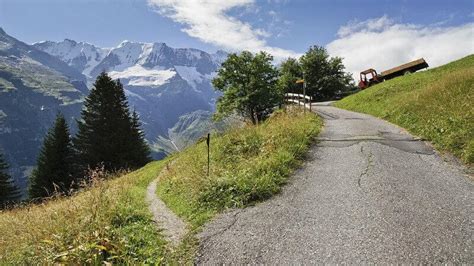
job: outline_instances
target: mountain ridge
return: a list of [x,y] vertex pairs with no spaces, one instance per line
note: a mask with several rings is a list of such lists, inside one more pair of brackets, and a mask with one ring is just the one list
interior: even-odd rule
[[35,162],[43,138],[49,128],[52,124],[57,113],[62,112],[70,124],[79,117],[83,100],[89,91],[86,85],[86,77],[62,61],[50,55],[14,38],[1,29],[0,36],[0,148],[5,154],[8,162],[11,166],[10,170],[17,184],[24,190],[27,185],[27,177]]

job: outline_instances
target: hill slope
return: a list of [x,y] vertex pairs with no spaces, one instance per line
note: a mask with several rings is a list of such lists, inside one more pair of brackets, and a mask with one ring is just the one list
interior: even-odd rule
[[374,86],[342,100],[334,104],[338,107],[354,111],[366,113],[382,118],[405,128],[412,133],[432,142],[437,149],[450,152],[459,157],[466,163],[474,163],[474,54],[437,68],[393,79]]
[[[211,143],[211,178],[206,176],[207,153],[204,141],[172,156],[173,164],[166,160],[153,162],[136,171],[112,180],[102,180],[94,179],[92,187],[87,188],[73,196],[53,199],[43,204],[30,204],[20,208],[0,212],[0,264],[49,264],[53,263],[78,264],[98,264],[102,262],[110,262],[116,264],[174,264],[185,261],[191,262],[195,246],[194,229],[177,250],[171,250],[153,221],[145,200],[146,189],[149,183],[157,177],[165,166],[167,170],[160,181],[158,194],[174,212],[192,223],[193,228],[197,228],[214,214],[228,207],[241,207],[265,199],[278,192],[291,171],[297,166],[312,140],[320,131],[321,121],[317,116],[308,112],[304,114],[300,111],[278,112],[265,122],[257,126],[240,127],[219,135],[213,133]],[[91,176],[101,176],[100,171]]]
[[54,120],[57,112],[62,112],[70,124],[79,116],[83,99],[88,92],[85,76],[58,59],[10,36],[0,28],[0,150],[6,154],[7,160],[11,167],[11,174],[22,189],[26,188],[27,182],[26,177],[36,161],[36,157],[44,136]]
[[48,264],[55,263],[78,264],[99,264],[104,261],[113,262],[120,264],[133,264],[139,262],[151,264],[162,262],[167,252],[162,235],[157,231],[144,199],[147,185],[158,175],[164,165],[163,161],[151,163],[141,169],[110,181],[97,180],[91,187],[73,196],[55,199],[43,204],[30,204],[21,208],[0,212],[0,264]]

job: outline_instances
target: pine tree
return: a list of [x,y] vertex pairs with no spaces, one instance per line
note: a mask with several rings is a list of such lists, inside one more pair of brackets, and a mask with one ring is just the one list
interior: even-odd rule
[[115,171],[121,169],[129,169],[139,167],[145,164],[144,158],[148,158],[149,151],[143,149],[142,145],[146,145],[143,139],[143,135],[139,129],[138,117],[135,118],[131,117],[127,101],[123,87],[119,80],[114,81],[104,72],[98,76],[90,93],[85,102],[85,106],[81,114],[81,119],[78,123],[78,133],[73,142],[83,170],[103,165],[106,171]]
[[130,164],[132,168],[135,168],[143,166],[151,160],[149,156],[150,152],[149,146],[146,144],[144,133],[141,129],[141,125],[138,114],[134,110],[132,114],[131,138],[129,143],[132,161]]
[[20,194],[19,188],[14,184],[13,180],[7,172],[8,166],[3,156],[4,155],[0,153],[0,208],[4,207],[9,203],[19,198]]
[[37,166],[30,177],[30,181],[29,194],[30,198],[41,198],[49,196],[56,192],[63,193],[68,193],[74,181],[72,167],[73,153],[71,140],[67,123],[63,115],[58,114],[54,124],[45,137],[37,162]]

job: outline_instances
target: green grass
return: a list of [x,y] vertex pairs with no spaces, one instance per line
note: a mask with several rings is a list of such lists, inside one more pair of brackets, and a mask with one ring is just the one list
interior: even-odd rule
[[305,116],[300,109],[291,111],[278,111],[264,123],[258,126],[249,125],[242,128],[236,128],[223,134],[211,136],[211,149],[210,174],[207,178],[207,150],[205,140],[178,154],[172,162],[167,166],[167,170],[160,180],[157,193],[173,211],[197,228],[223,209],[236,207],[240,208],[266,199],[279,192],[289,175],[300,163],[313,139],[320,131],[322,124],[321,120],[315,115],[307,111]]
[[[211,136],[211,168],[210,177],[206,176],[207,160],[206,144],[202,141],[164,161],[153,162],[138,170],[113,179],[98,180],[72,197],[59,197],[40,204],[29,204],[9,211],[0,211],[0,264],[101,264],[108,262],[115,264],[192,264],[197,244],[196,234],[201,225],[223,209],[233,207],[243,207],[268,198],[279,191],[291,172],[298,166],[314,137],[319,133],[322,123],[317,116],[308,112],[304,116],[301,110],[278,111],[263,124],[234,129],[224,134]],[[160,180],[157,192],[170,208],[193,226],[178,248],[170,249],[154,223],[145,201],[146,187],[162,170],[164,166],[168,169]]]
[[65,197],[52,200],[43,204],[29,205],[8,211],[0,212],[0,264],[50,264],[54,263],[77,264],[99,264],[104,261],[119,264],[134,264],[167,262],[169,252],[166,247],[166,243],[152,221],[147,205],[144,200],[147,186],[160,172],[165,162],[152,162],[143,168],[115,179],[107,181],[98,181],[91,187],[71,197]]
[[466,57],[443,66],[425,71],[399,77],[379,84],[337,102],[334,106],[354,111],[366,113],[385,119],[406,129],[410,132],[432,142],[439,151],[447,151],[462,159],[465,163],[472,164],[474,160],[474,54]]

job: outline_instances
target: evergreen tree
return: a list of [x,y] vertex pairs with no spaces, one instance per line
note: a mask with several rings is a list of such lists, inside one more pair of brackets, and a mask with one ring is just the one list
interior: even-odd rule
[[141,128],[141,123],[140,123],[138,114],[133,110],[132,115],[131,139],[129,143],[130,148],[129,148],[131,155],[132,160],[130,164],[131,168],[137,168],[142,166],[149,162],[152,159],[149,157],[150,149],[145,139],[144,133]]
[[139,127],[138,116],[132,117],[129,110],[128,104],[123,87],[119,80],[114,81],[103,71],[97,78],[91,91],[85,102],[84,108],[81,113],[81,119],[78,123],[78,133],[73,142],[83,171],[89,167],[93,168],[103,164],[106,171],[115,171],[121,169],[125,169],[136,168],[144,165],[149,159],[149,150],[142,147],[146,145]]
[[63,115],[58,114],[54,124],[45,137],[37,162],[37,166],[33,171],[30,180],[29,194],[30,198],[41,198],[49,196],[56,192],[63,193],[68,193],[74,181],[72,167],[73,153],[71,140],[67,123]]
[[4,155],[0,153],[0,209],[4,207],[11,202],[14,201],[19,198],[20,194],[19,188],[14,184],[13,180],[7,172],[8,166],[3,156]]

